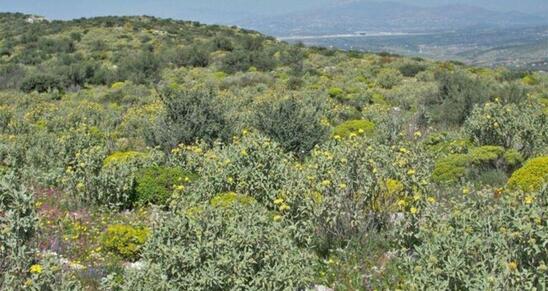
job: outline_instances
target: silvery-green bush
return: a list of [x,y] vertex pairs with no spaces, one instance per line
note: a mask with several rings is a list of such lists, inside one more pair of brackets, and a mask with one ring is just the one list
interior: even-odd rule
[[0,178],[0,285],[1,289],[11,286],[16,286],[20,279],[18,274],[26,271],[28,260],[26,259],[34,253],[29,243],[36,230],[38,220],[34,208],[34,200],[32,194],[24,189],[16,187],[15,182],[15,176],[11,174]]
[[499,102],[491,102],[481,106],[475,107],[464,126],[464,131],[472,141],[478,145],[495,145],[502,146],[506,148],[513,148],[519,151],[526,157],[545,151],[548,144],[548,132],[547,119],[546,115],[538,104],[520,104],[522,105],[510,104],[504,105]]
[[19,180],[12,174],[0,177],[0,290],[79,290],[79,284],[74,278],[73,274],[62,265],[58,257],[47,254],[42,254],[37,250],[32,241],[38,228],[38,218],[34,206],[34,198],[31,192],[24,187],[18,186]]
[[194,172],[201,178],[194,182],[188,189],[185,199],[192,199],[202,201],[207,201],[220,193],[234,192],[253,197],[259,202],[270,209],[274,207],[273,201],[277,198],[282,188],[292,176],[291,164],[294,158],[289,154],[285,153],[281,147],[270,139],[254,133],[246,133],[240,138],[235,139],[233,143],[226,146],[219,144],[210,149],[196,146],[184,147],[177,155],[176,162],[179,166]]
[[313,281],[314,256],[295,246],[289,231],[283,224],[275,221],[263,207],[236,203],[229,207],[217,207],[202,205],[183,214],[166,213],[160,216],[150,238],[142,250],[142,258],[137,267],[128,269],[120,276],[109,276],[104,282],[104,289],[125,290],[297,290],[309,287]]
[[548,256],[548,226],[546,222],[547,195],[546,188],[538,193],[510,193],[504,192],[500,198],[494,198],[494,190],[487,190],[461,197],[452,197],[447,205],[436,205],[427,209],[419,222],[416,235],[417,243],[413,248],[405,250],[402,260],[402,266],[405,277],[404,290],[545,290]]

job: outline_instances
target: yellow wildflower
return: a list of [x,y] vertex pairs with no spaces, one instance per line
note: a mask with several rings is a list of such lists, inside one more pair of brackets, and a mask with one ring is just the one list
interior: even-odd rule
[[280,215],[275,215],[273,218],[273,220],[277,222],[282,220],[283,217]]
[[339,186],[339,188],[343,190],[347,188],[347,184],[343,183],[341,183],[337,186]]
[[397,203],[399,207],[405,207],[406,205],[406,201],[402,199],[397,202]]
[[276,199],[275,198],[274,203],[275,205],[279,205],[283,203],[284,201],[284,199],[280,198]]
[[336,140],[341,140],[341,136],[337,135],[336,135],[332,137]]
[[182,191],[186,188],[182,185],[178,185],[177,187],[176,185],[176,190],[178,191]]
[[407,175],[412,176],[417,172],[413,169],[411,169],[407,171]]
[[282,204],[279,208],[280,211],[285,211],[290,209],[290,206],[284,203],[285,204]]
[[465,195],[469,194],[469,190],[466,186],[464,189],[463,187],[462,193]]
[[410,211],[412,215],[413,214],[417,214],[418,213],[418,209],[415,207],[411,207]]
[[325,187],[329,186],[331,185],[331,181],[327,180],[325,180],[321,182],[321,185]]
[[436,199],[433,197],[428,197],[427,201],[432,204],[436,202]]
[[528,204],[529,205],[533,203],[534,199],[535,198],[531,195],[526,195],[524,199],[525,204]]
[[248,154],[246,150],[244,149],[242,150],[241,150],[240,154],[245,157],[246,156],[248,156]]
[[42,273],[43,269],[41,265],[37,264],[35,264],[31,266],[30,271],[31,273],[35,273],[37,274]]
[[518,266],[516,262],[514,261],[512,261],[508,263],[507,266],[510,271],[514,271],[516,270]]

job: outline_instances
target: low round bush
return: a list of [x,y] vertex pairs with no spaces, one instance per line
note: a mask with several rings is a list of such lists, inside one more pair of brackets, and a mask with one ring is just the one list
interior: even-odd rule
[[381,70],[377,76],[377,81],[383,88],[390,89],[400,84],[403,79],[403,76],[401,72],[397,70],[389,68],[386,68]]
[[520,152],[514,149],[511,149],[505,152],[503,157],[509,167],[514,167],[522,163],[523,161],[523,157]]
[[447,183],[456,182],[465,176],[467,168],[470,162],[468,155],[462,154],[451,154],[446,157],[441,159],[436,162],[434,170],[432,176],[433,181],[440,183]]
[[183,190],[185,184],[189,183],[193,178],[193,175],[179,168],[173,167],[168,167],[154,166],[140,170],[136,175],[136,185],[135,189],[136,195],[136,202],[141,205],[150,204],[165,205],[172,195],[174,190]]
[[479,166],[495,163],[505,152],[504,148],[499,146],[484,146],[480,147],[474,148],[470,150],[469,155],[472,163]]
[[541,189],[548,181],[548,156],[544,156],[536,158],[527,161],[523,167],[514,172],[508,182],[509,188],[520,189],[524,191],[536,191]]
[[101,237],[101,245],[104,250],[111,252],[125,259],[132,260],[136,260],[139,255],[141,247],[144,245],[148,238],[150,233],[149,229],[142,227],[135,227],[130,225],[116,224],[108,227]]
[[375,128],[375,124],[368,120],[351,120],[343,123],[334,128],[333,136],[337,136],[341,138],[346,138],[352,135],[356,135],[371,134],[373,133]]
[[343,96],[345,93],[343,89],[338,87],[333,87],[328,90],[328,95],[332,98],[337,98],[335,99],[343,98]]

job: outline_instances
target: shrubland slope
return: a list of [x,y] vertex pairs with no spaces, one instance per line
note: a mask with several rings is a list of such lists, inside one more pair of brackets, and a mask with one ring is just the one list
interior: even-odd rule
[[24,14],[0,14],[0,289],[81,290],[299,290],[323,285],[342,290],[406,289],[539,289],[545,286],[547,230],[547,129],[548,75],[536,72],[478,68],[456,63],[292,45],[248,30],[150,17],[108,17],[51,22]]

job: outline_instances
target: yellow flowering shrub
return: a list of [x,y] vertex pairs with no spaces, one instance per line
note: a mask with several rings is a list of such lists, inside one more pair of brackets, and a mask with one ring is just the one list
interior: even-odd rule
[[523,167],[514,172],[508,182],[508,187],[515,189],[520,189],[524,191],[537,191],[542,189],[548,182],[548,156],[537,157],[526,162]]
[[210,202],[211,206],[215,207],[228,208],[233,206],[234,204],[251,205],[256,203],[256,200],[252,197],[244,195],[241,195],[233,192],[229,192],[227,193],[223,193],[216,196],[210,200]]
[[131,260],[135,260],[138,258],[141,248],[146,242],[150,234],[150,230],[144,227],[135,227],[130,225],[116,224],[108,227],[102,235],[100,239],[102,249],[113,253],[125,259]]
[[343,138],[347,138],[352,136],[363,135],[365,134],[368,135],[372,134],[374,132],[375,126],[371,121],[365,120],[351,120],[343,123],[334,128],[332,135],[337,136]]
[[106,157],[103,162],[103,166],[109,168],[107,167],[112,167],[118,165],[130,162],[137,160],[146,158],[146,153],[139,152],[133,151],[128,151],[126,152],[115,152]]

